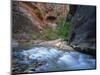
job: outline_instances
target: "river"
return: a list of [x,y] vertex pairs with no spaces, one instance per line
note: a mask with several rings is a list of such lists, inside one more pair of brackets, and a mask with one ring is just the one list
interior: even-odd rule
[[[15,60],[16,58],[16,62],[14,63],[22,65],[28,65],[27,69],[26,69],[22,72],[29,72],[27,73],[34,72],[43,72],[58,71],[62,71],[67,70],[65,71],[74,70],[78,70],[91,69],[95,69],[96,67],[96,59],[91,56],[92,55],[88,55],[75,51],[68,51],[66,52],[60,49],[52,47],[34,47],[32,48],[27,50],[15,51],[13,52],[13,56]],[[19,68],[21,68],[20,65]]]

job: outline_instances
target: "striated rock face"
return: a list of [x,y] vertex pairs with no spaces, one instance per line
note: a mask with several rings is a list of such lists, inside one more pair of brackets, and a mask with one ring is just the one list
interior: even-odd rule
[[82,51],[89,53],[87,54],[91,54],[95,55],[96,53],[96,7],[94,6],[78,6],[76,10],[76,14],[75,12],[73,19],[72,17],[72,25],[70,33],[69,41],[70,45],[71,45],[77,50],[82,50],[80,51],[84,50]]
[[[47,26],[52,28],[56,26],[57,21],[60,16],[66,17],[66,16],[68,13],[69,9],[69,5],[54,4],[44,3],[28,2],[14,1],[13,4],[14,2],[13,7],[14,17],[15,21],[14,19],[14,25],[18,25],[17,27],[23,26],[24,28],[26,24],[29,25],[31,25],[30,30],[32,26],[36,26],[34,27],[37,28],[37,30],[39,30],[43,29],[43,27]],[[16,12],[18,15],[15,15]]]
[[30,19],[28,16],[28,15],[25,14],[19,10],[19,3],[17,2],[13,2],[13,3],[12,7],[13,5],[12,13],[13,14],[12,17],[13,26],[12,24],[13,29],[12,27],[14,33],[19,32],[19,33],[28,32],[32,32],[33,30],[36,31],[37,29],[37,28],[34,24]]

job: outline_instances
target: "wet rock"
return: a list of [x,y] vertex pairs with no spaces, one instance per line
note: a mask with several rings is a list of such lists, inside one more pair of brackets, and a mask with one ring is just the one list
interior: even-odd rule
[[18,47],[19,45],[19,44],[16,40],[12,40],[12,47]]

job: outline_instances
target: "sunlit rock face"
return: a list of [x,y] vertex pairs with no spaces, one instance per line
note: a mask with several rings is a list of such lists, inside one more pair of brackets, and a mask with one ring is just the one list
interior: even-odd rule
[[[17,2],[19,1],[14,1],[13,8],[14,8],[13,11],[16,9],[17,11],[15,12],[21,12],[19,13],[22,17],[24,15],[25,16],[20,18],[25,22],[28,22],[24,19],[26,18],[30,20],[30,23],[32,23],[34,27],[35,25],[37,29],[38,27],[37,31],[38,30],[44,29],[42,28],[46,26],[52,28],[57,26],[57,24],[56,24],[58,19],[60,18],[58,17],[62,17],[61,16],[66,18],[69,11],[69,5],[59,4],[44,3],[36,2],[23,2],[21,1]],[[15,20],[18,22],[23,22],[21,21]],[[23,15],[20,14],[22,13]],[[24,24],[23,26],[25,27]],[[29,25],[28,23],[27,25]]]
[[[19,71],[19,73],[24,73],[39,72],[45,72],[56,71],[60,71],[67,70],[65,71],[72,70],[78,70],[82,69],[80,70],[89,69],[94,69],[96,68],[96,64],[95,60],[96,61],[92,56],[80,53],[75,51],[65,52],[62,50],[56,49],[58,48],[48,47],[34,47],[34,48],[27,50],[23,50],[18,52],[14,52],[13,55],[14,59],[16,59],[16,62],[14,62],[18,65],[20,65],[18,70],[21,69],[22,69],[23,65],[26,66],[24,65],[28,65],[28,67],[23,71]],[[16,70],[17,72],[15,73],[18,73],[18,71]]]
[[75,13],[73,18],[72,19],[72,23],[70,31],[69,42],[71,46],[72,44],[73,48],[75,48],[77,51],[78,49],[82,51],[82,50],[87,52],[89,54],[96,55],[96,7],[94,6],[77,6],[76,13]]

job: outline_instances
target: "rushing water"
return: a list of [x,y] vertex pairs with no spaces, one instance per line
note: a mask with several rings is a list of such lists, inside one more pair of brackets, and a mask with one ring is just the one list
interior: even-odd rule
[[36,72],[40,72],[55,71],[68,70],[72,70],[87,69],[95,69],[96,65],[96,61],[92,56],[80,53],[81,52],[71,51],[65,52],[62,50],[60,50],[56,48],[40,47],[34,47],[34,48],[27,50],[23,50],[20,52],[14,52],[13,54],[15,58],[16,56],[17,61],[15,62],[18,64],[30,65],[34,63],[36,63],[35,66],[37,63],[37,67],[31,66],[31,71]]

